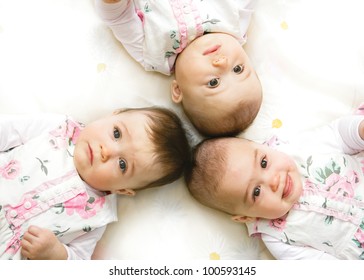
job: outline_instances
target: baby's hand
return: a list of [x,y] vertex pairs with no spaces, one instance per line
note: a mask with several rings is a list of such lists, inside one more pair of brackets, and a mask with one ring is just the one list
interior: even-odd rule
[[42,228],[35,226],[30,226],[27,232],[24,233],[23,238],[21,242],[21,252],[23,256],[29,259],[34,260],[44,260],[67,259],[67,252],[63,245],[57,238],[52,231]]
[[360,125],[359,126],[359,134],[362,140],[363,139],[364,141],[364,121],[361,121]]

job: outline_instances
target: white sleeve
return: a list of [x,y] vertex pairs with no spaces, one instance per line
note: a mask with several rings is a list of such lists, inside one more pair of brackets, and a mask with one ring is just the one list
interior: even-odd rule
[[95,248],[97,243],[101,238],[106,229],[106,226],[103,226],[85,234],[75,239],[70,243],[66,245],[64,245],[67,251],[68,255],[68,260],[90,260]]
[[26,142],[44,132],[52,129],[66,120],[66,115],[52,114],[43,114],[0,114],[0,152],[2,152],[25,143]]
[[311,260],[335,260],[338,259],[331,255],[313,248],[309,247],[303,247],[290,245],[282,242],[277,239],[266,234],[262,234],[262,239],[265,244],[267,248],[274,257],[279,260],[304,260],[302,259]]
[[143,53],[144,33],[142,22],[135,10],[134,2],[131,0],[123,0],[116,3],[106,3],[102,0],[95,0],[95,5],[96,11],[100,17],[105,23],[112,31],[114,35],[122,44],[128,52],[135,60],[144,65]]
[[246,40],[248,29],[250,25],[252,16],[256,2],[255,0],[239,0],[237,2],[239,9],[239,13],[240,19],[239,21],[240,29],[244,38],[244,40]]
[[343,117],[333,122],[332,127],[337,131],[337,135],[341,144],[343,151],[347,154],[355,154],[364,150],[364,140],[360,138],[359,131],[359,127],[360,123],[364,120],[364,115],[353,115],[351,116]]

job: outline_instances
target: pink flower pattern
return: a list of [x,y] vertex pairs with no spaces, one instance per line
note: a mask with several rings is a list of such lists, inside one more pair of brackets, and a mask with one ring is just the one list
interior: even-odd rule
[[[339,162],[331,161],[326,165],[324,169],[320,168],[316,170],[316,180],[313,180],[310,178],[305,179],[304,183],[304,187],[306,191],[310,190],[315,191],[321,189],[328,192],[328,198],[334,198],[339,196],[349,198],[353,198],[355,194],[355,190],[359,183],[359,176],[357,172],[353,170],[349,170],[341,166]],[[309,167],[307,167],[307,171],[309,172]]]
[[20,172],[21,166],[20,162],[15,160],[11,160],[9,163],[2,167],[0,167],[0,174],[3,178],[7,179],[12,180],[16,178]]
[[140,19],[142,23],[143,27],[144,25],[144,21],[145,21],[144,17],[144,13],[139,9],[136,9],[135,11],[137,15]]
[[362,229],[360,228],[358,228],[358,229],[354,236],[355,236],[355,237],[357,241],[360,245],[358,245],[362,248],[364,248],[364,233]]
[[334,173],[331,174],[326,180],[324,187],[329,193],[329,198],[333,198],[339,195],[342,196],[346,197],[351,198],[353,197],[355,193],[354,191],[357,185],[358,181],[358,177],[357,173],[351,170],[344,176]]
[[307,178],[306,180],[305,178],[304,185],[306,189],[309,189],[313,190],[317,189],[317,185],[313,182],[309,179],[311,178]]
[[79,123],[70,119],[67,119],[65,123],[54,130],[50,132],[50,138],[51,136],[50,142],[53,146],[54,149],[59,149],[64,148],[71,145],[72,144],[70,143],[75,144],[77,140],[82,129],[82,125]]
[[270,220],[269,225],[271,227],[279,231],[283,231],[285,228],[286,224],[286,220],[287,214],[281,217],[276,219]]
[[96,199],[95,200],[92,196],[91,198],[86,194],[88,193],[83,193],[69,200],[63,204],[66,209],[66,213],[71,216],[75,213],[79,214],[83,219],[86,219],[95,215],[96,215],[97,211],[102,208],[105,202],[105,197],[100,197]]
[[287,142],[280,139],[275,135],[273,136],[269,139],[262,144],[264,144],[271,148],[275,149],[282,144],[286,144]]

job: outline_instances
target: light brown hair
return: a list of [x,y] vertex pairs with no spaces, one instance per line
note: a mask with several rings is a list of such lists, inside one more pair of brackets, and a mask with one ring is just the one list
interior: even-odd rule
[[155,106],[151,107],[121,109],[116,112],[120,113],[133,110],[134,111],[139,111],[146,114],[149,118],[147,132],[150,139],[154,145],[155,158],[155,163],[162,165],[164,172],[160,177],[160,178],[152,182],[141,188],[148,188],[165,185],[178,179],[183,173],[186,166],[190,159],[191,150],[187,139],[186,132],[180,119],[174,112],[166,108]]
[[211,139],[206,139],[201,142],[192,149],[192,154],[191,161],[185,171],[184,178],[189,191],[196,200],[204,205],[230,214],[229,211],[228,202],[221,201],[218,196],[221,180],[226,172],[226,141],[223,140],[229,138],[213,138]]
[[203,112],[192,111],[187,108],[183,108],[185,113],[191,122],[195,127],[203,136],[208,137],[218,137],[235,136],[242,132],[250,126],[256,117],[259,111],[261,104],[262,99],[260,97],[259,101],[250,102],[246,101],[240,101],[237,105],[233,106],[231,110],[227,109],[224,113],[217,114],[215,118]]

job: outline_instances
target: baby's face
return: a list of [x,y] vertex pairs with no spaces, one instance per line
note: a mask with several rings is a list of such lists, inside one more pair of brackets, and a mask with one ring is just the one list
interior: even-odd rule
[[230,35],[222,33],[211,33],[202,36],[193,41],[178,57],[175,66],[176,82],[178,85],[178,89],[182,96],[181,100],[171,97],[176,102],[182,101],[185,110],[189,110],[215,114],[221,112],[243,100],[260,103],[262,96],[261,84],[253,68],[247,55],[237,39]]
[[149,138],[147,132],[147,122],[149,119],[145,112],[132,110],[118,114],[114,114],[91,123],[82,130],[76,144],[74,154],[74,160],[76,168],[83,180],[93,188],[103,191],[110,191],[114,192],[121,189],[136,189],[150,183],[160,177],[162,173],[161,167],[154,163],[154,159],[153,144]]
[[298,199],[302,191],[302,184],[300,175],[296,165],[292,158],[281,152],[272,149],[264,145],[237,138],[233,138],[230,142],[227,151],[227,161],[226,172],[220,184],[220,189],[219,194],[222,200],[231,202],[231,211],[236,215],[251,217],[260,217],[270,219],[278,218],[287,213]]

